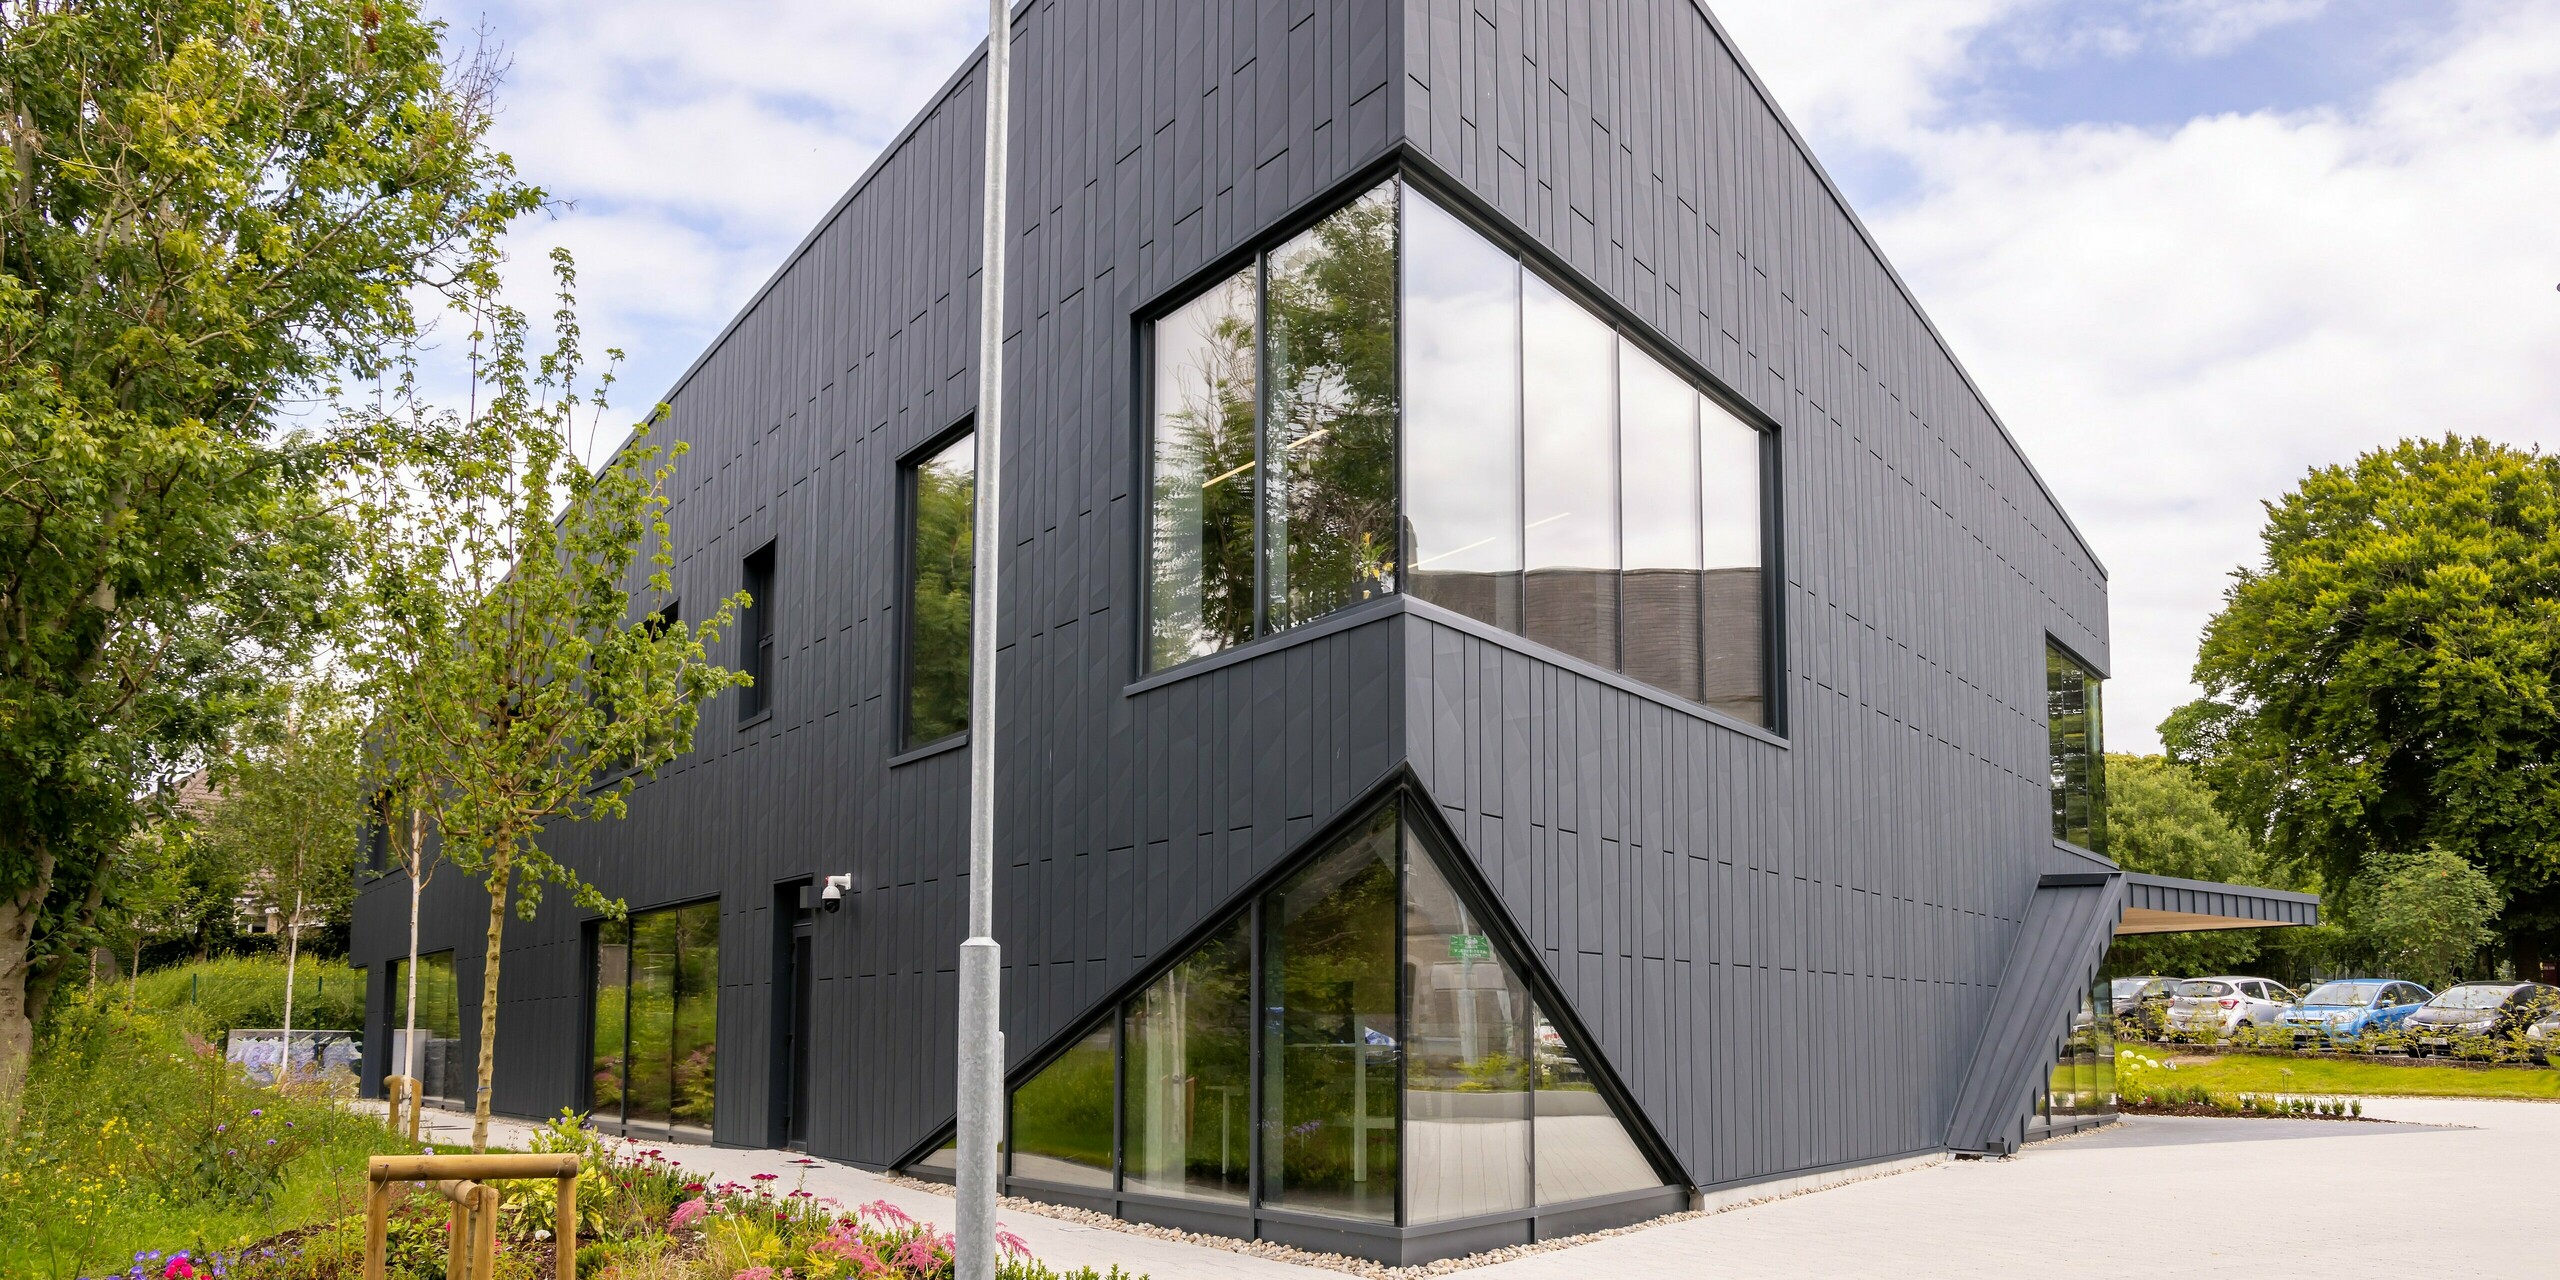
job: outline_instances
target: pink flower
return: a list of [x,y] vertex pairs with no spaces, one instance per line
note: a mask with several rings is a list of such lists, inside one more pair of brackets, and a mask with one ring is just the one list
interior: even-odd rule
[[1031,1253],[1026,1240],[1004,1228],[999,1224],[994,1234],[995,1241],[1003,1250],[1018,1257],[1028,1257]]
[[188,1259],[183,1254],[170,1259],[163,1273],[164,1280],[194,1280],[196,1273]]
[[678,1205],[670,1216],[669,1231],[679,1231],[691,1226],[706,1216],[710,1210],[706,1199],[698,1196]]
[[861,1206],[857,1210],[857,1214],[869,1217],[884,1225],[903,1228],[915,1225],[914,1220],[890,1202],[882,1198]]
[[908,1239],[896,1256],[897,1264],[920,1274],[932,1274],[942,1269],[946,1257],[936,1246],[931,1232]]
[[740,1270],[734,1273],[732,1280],[774,1280],[775,1270],[769,1266],[759,1266]]

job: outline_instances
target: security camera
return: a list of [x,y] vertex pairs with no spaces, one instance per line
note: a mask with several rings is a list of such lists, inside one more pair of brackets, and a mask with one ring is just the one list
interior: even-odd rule
[[840,911],[845,896],[852,886],[851,874],[827,875],[820,896],[820,907],[824,912],[833,913]]

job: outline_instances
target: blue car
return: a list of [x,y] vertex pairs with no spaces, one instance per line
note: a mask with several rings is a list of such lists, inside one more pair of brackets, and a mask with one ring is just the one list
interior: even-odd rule
[[2292,1031],[2297,1045],[2313,1039],[2339,1040],[2400,1027],[2414,1011],[2433,997],[2431,991],[2415,983],[2387,979],[2347,978],[2320,983],[2283,1014],[2279,1023]]

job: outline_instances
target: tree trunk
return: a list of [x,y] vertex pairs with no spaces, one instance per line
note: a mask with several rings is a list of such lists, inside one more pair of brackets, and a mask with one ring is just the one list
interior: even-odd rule
[[292,915],[288,921],[288,966],[283,1008],[283,1051],[276,1083],[281,1091],[291,1074],[291,1037],[298,951],[299,917],[304,901],[302,890],[297,889]]
[[413,866],[411,875],[412,885],[409,921],[409,941],[406,977],[404,1059],[399,1073],[422,1083],[423,1070],[417,1043],[415,1003],[418,983],[418,967],[422,886]]
[[472,1146],[473,1152],[486,1152],[488,1124],[491,1116],[494,1069],[494,1048],[497,1025],[501,946],[511,869],[510,846],[502,845],[491,861],[491,872],[486,885],[490,902],[487,930]]
[[44,900],[50,890],[54,861],[51,849],[38,842],[34,855],[36,874],[31,884],[0,901],[0,1135],[15,1135],[31,1063],[34,1040],[33,1014],[29,1007],[30,958]]

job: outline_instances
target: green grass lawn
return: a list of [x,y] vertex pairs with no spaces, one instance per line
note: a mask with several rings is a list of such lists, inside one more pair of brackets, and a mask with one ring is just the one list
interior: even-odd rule
[[2118,1059],[2122,1093],[2139,1097],[2144,1080],[2157,1080],[2163,1085],[2199,1086],[2221,1094],[2297,1093],[2318,1095],[2471,1097],[2560,1100],[2560,1068],[2515,1066],[2475,1067],[2405,1064],[2390,1060],[2351,1060],[2247,1054],[2227,1054],[2179,1059],[2174,1070],[2137,1068],[2127,1058],[2134,1053],[2164,1063],[2176,1058],[2174,1050],[2145,1045],[2120,1047]]
[[247,1083],[183,1017],[76,996],[47,1020],[15,1139],[0,1139],[0,1276],[67,1280],[123,1273],[138,1251],[227,1250],[291,1229],[344,1216],[361,1208],[366,1156],[408,1149],[385,1128],[378,1111],[356,1114],[323,1097],[289,1097]]

